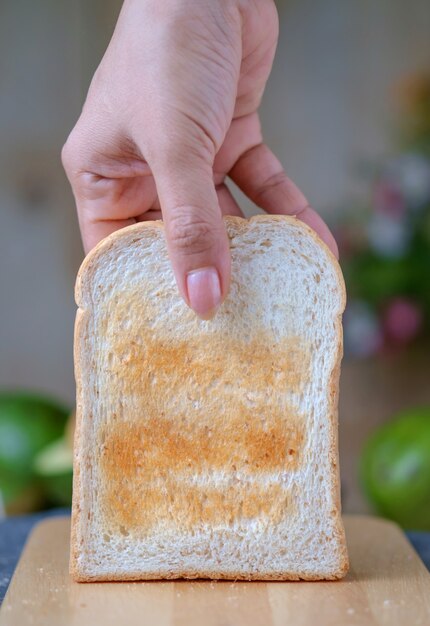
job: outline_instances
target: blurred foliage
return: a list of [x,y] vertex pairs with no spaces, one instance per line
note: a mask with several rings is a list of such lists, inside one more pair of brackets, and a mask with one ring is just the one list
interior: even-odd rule
[[430,263],[430,75],[407,80],[402,87],[400,99],[404,113],[398,140],[399,150],[384,163],[367,169],[374,174],[369,182],[370,200],[368,206],[360,207],[339,218],[334,230],[340,247],[341,261],[348,292],[348,303],[344,321],[346,353],[356,356],[368,356],[393,347],[404,347],[421,337],[430,335],[430,292],[429,285]]
[[425,233],[426,222],[430,215],[430,211],[414,222],[414,233],[407,251],[398,258],[385,256],[370,248],[362,250],[348,259],[344,265],[344,272],[350,297],[363,299],[369,302],[373,307],[379,307],[391,299],[401,295],[412,299],[423,307],[427,323],[430,318],[430,294],[429,283],[430,261],[430,233]]
[[[45,449],[54,442],[64,438],[70,410],[57,401],[35,393],[6,391],[0,393],[0,492],[1,504],[6,513],[22,513],[59,504],[70,503],[70,497],[57,498],[46,486],[46,476],[42,477],[35,466],[36,460]],[[69,484],[71,480],[71,461],[69,471]]]
[[398,94],[404,121],[400,130],[400,142],[406,149],[412,145],[417,151],[430,158],[430,76],[425,74],[422,74],[410,77],[403,81],[399,87]]

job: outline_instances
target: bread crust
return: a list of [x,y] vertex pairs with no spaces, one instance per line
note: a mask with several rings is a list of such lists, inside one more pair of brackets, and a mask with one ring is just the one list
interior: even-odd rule
[[[185,570],[176,572],[162,574],[158,571],[143,574],[140,572],[133,572],[125,574],[99,575],[91,576],[83,574],[79,572],[71,571],[74,580],[81,583],[102,582],[112,582],[116,581],[120,582],[137,581],[174,580],[182,579],[193,580],[207,579],[217,581],[223,580],[242,581],[250,582],[255,581],[321,581],[322,576],[318,575],[311,575],[304,572],[295,574],[283,572],[257,572],[245,575],[241,572],[229,573],[204,570],[195,572]],[[342,568],[336,574],[330,575],[324,575],[322,579],[331,581],[340,580],[347,574],[348,568],[346,570]]]
[[[98,262],[114,247],[121,241],[126,242],[136,234],[148,229],[160,230],[164,228],[162,221],[152,221],[139,223],[117,231],[99,243],[85,258],[78,273],[75,291],[75,297],[78,308],[75,325],[74,359],[77,394],[76,425],[74,451],[74,472],[70,564],[70,572],[73,578],[79,582],[118,580],[144,580],[185,578],[190,579],[202,578],[236,580],[320,580],[322,576],[309,574],[305,572],[261,571],[245,574],[239,571],[233,573],[209,570],[194,571],[186,570],[177,570],[161,574],[157,571],[145,572],[132,571],[125,574],[116,573],[89,575],[82,571],[77,560],[82,546],[83,529],[87,521],[82,506],[85,488],[81,474],[81,455],[83,431],[84,410],[85,382],[82,375],[83,365],[88,357],[83,350],[84,339],[88,332],[88,323],[90,314],[87,310],[84,293],[85,286],[91,284]],[[337,338],[337,357],[330,375],[329,391],[330,415],[329,453],[332,470],[332,495],[335,506],[332,516],[337,518],[336,532],[341,552],[338,570],[331,575],[324,574],[323,579],[334,580],[341,578],[347,573],[349,565],[343,526],[340,516],[340,485],[337,436],[338,430],[338,417],[337,412],[340,365],[343,353],[341,315],[346,302],[346,293],[343,277],[336,258],[314,231],[294,217],[258,215],[248,219],[237,217],[224,217],[227,226],[243,232],[254,222],[263,223],[286,222],[302,228],[303,236],[310,237],[323,248],[336,273],[338,293],[342,302],[340,313],[335,321]]]

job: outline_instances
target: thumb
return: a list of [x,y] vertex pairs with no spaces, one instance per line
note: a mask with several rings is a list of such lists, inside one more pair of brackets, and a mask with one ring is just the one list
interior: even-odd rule
[[203,319],[211,319],[227,294],[230,280],[230,256],[228,239],[213,180],[212,165],[200,157],[181,150],[180,154],[170,154],[150,164],[154,175],[165,227],[167,245],[178,287],[187,304]]

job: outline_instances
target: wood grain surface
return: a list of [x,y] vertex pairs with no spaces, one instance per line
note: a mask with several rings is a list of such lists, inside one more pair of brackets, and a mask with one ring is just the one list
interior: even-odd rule
[[78,584],[71,581],[68,572],[70,522],[68,518],[58,518],[44,521],[35,528],[23,552],[0,613],[0,626],[24,626],[28,624],[48,626],[119,626],[273,626],[326,626],[373,625],[401,626],[430,625],[430,575],[397,525],[379,519],[362,516],[345,516],[345,522],[352,569],[344,580],[333,582],[234,582],[194,581]]

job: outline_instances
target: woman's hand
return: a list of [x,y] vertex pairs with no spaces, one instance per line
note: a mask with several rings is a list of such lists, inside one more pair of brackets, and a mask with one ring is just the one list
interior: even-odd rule
[[99,240],[116,230],[137,221],[164,218],[168,248],[179,289],[186,302],[204,319],[211,316],[228,292],[230,276],[230,254],[222,214],[242,215],[224,182],[227,175],[258,205],[269,213],[294,214],[312,227],[336,254],[336,244],[326,225],[309,206],[305,197],[287,177],[280,163],[262,140],[258,109],[271,68],[278,36],[277,12],[273,0],[126,0],[108,49],[94,77],[81,116],[63,148],[63,162],[74,192],[85,250],[89,251]]

